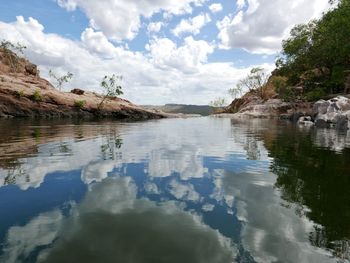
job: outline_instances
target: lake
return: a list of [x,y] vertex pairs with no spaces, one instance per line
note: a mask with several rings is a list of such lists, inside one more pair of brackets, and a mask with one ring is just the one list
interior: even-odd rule
[[153,262],[196,263],[265,262],[350,262],[350,132],[302,127],[285,122],[262,120],[236,120],[225,118],[203,117],[205,118],[171,119],[141,122],[116,122],[110,121],[92,122],[61,120],[4,120],[0,122],[0,262],[119,262],[126,263]]

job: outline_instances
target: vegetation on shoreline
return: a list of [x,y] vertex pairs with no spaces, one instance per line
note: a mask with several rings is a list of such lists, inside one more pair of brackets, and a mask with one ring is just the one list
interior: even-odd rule
[[71,72],[67,72],[67,74],[61,76],[57,76],[50,68],[49,73],[50,77],[54,79],[56,82],[57,83],[56,88],[61,91],[62,87],[64,83],[67,83],[73,78],[73,74]]
[[102,80],[100,84],[101,88],[104,90],[104,94],[101,101],[98,106],[98,109],[101,110],[103,106],[106,99],[109,98],[113,98],[123,94],[122,87],[120,84],[120,83],[122,80],[122,76],[119,76],[114,74],[111,76],[105,76]]
[[339,93],[346,94],[350,92],[350,0],[338,0],[340,1],[329,0],[333,7],[319,19],[310,21],[309,23],[297,25],[290,31],[290,37],[283,41],[281,54],[276,61],[276,67],[269,79],[262,68],[253,68],[249,75],[240,81],[236,87],[229,90],[229,94],[235,99],[241,96],[243,90],[247,90],[249,94],[253,94],[263,99],[272,98],[265,94],[268,90],[274,96],[288,102],[305,101],[315,101],[330,95]]
[[92,118],[96,117],[101,118],[130,119],[156,119],[170,117],[171,115],[160,111],[156,111],[145,109],[117,96],[123,94],[121,83],[122,77],[117,75],[105,76],[100,83],[103,93],[99,94],[75,88],[68,92],[61,91],[62,86],[66,83],[70,81],[73,76],[70,72],[59,75],[50,70],[51,78],[56,80],[55,87],[48,81],[40,77],[39,71],[36,65],[27,60],[23,51],[25,47],[20,44],[14,44],[6,40],[0,41],[0,118],[24,117],[37,118],[75,117],[82,118]]
[[286,77],[285,87],[295,87],[299,86],[303,88],[303,97],[307,100],[312,101],[329,94],[345,93],[349,92],[346,88],[346,81],[350,74],[350,0],[341,0],[328,12],[323,15],[319,20],[313,20],[308,23],[295,26],[291,31],[290,37],[282,42],[282,55],[277,59],[275,75]]

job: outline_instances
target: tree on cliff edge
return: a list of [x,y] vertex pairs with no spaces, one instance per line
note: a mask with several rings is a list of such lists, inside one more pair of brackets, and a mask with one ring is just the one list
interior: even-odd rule
[[101,110],[106,99],[110,97],[116,97],[123,94],[122,87],[120,84],[123,78],[124,77],[120,76],[114,74],[111,76],[105,76],[102,80],[100,84],[101,88],[104,90],[104,94],[100,103],[98,106],[98,110]]
[[305,93],[313,92],[318,89],[326,93],[336,93],[344,91],[344,83],[350,69],[350,0],[345,0],[333,1],[329,1],[335,6],[323,15],[321,19],[312,21],[306,24],[297,25],[292,29],[290,37],[283,41],[282,57],[278,59],[276,64],[278,71],[277,73],[288,78],[288,84],[293,86],[298,85],[303,85]]
[[236,91],[241,93],[243,91],[247,90],[250,92],[257,92],[260,97],[263,97],[263,89],[266,84],[268,79],[268,75],[265,70],[265,69],[258,67],[254,67],[256,68],[252,68],[249,75],[239,81],[236,88],[229,90],[230,95],[231,94],[236,92]]

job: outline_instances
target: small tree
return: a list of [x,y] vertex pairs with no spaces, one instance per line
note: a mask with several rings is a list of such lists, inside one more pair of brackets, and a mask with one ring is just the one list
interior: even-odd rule
[[248,89],[248,91],[258,91],[260,97],[263,97],[263,88],[266,84],[268,79],[268,76],[263,68],[257,67],[256,67],[251,70],[249,75],[245,78],[239,81],[237,85],[237,89],[240,90]]
[[67,74],[60,77],[58,76],[50,69],[49,72],[50,78],[51,76],[54,80],[55,78],[56,84],[57,82],[56,88],[60,90],[61,92],[61,89],[64,83],[67,83],[73,78],[73,74],[69,72],[67,72]]
[[103,106],[104,101],[109,97],[116,97],[123,94],[122,87],[120,84],[123,78],[124,77],[120,76],[114,74],[111,76],[105,76],[102,80],[100,84],[104,91],[104,94],[100,103],[98,107],[98,109],[101,109]]
[[243,91],[242,92],[242,87],[238,85],[234,88],[232,88],[228,90],[228,92],[231,96],[234,100],[235,99],[241,96]]
[[213,107],[221,107],[221,108],[225,106],[226,106],[227,103],[226,102],[225,98],[216,98],[216,99],[210,102],[209,105]]
[[2,40],[0,43],[0,49],[2,49],[5,59],[7,60],[12,71],[16,72],[18,69],[19,61],[19,57],[23,56],[24,55],[24,51],[26,48],[27,47],[19,43],[17,43],[15,44],[11,42],[6,40]]

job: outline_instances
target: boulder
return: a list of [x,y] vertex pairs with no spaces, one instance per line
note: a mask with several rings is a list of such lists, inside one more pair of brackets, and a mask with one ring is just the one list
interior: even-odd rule
[[310,116],[303,116],[299,118],[298,123],[298,124],[308,126],[313,126],[314,124],[313,120],[312,122],[312,117]]
[[315,103],[313,109],[313,113],[315,117],[315,125],[319,127],[325,127],[334,126],[339,129],[346,129],[350,128],[350,99],[342,96],[339,96],[334,98],[327,101],[323,100],[320,100]]
[[330,106],[330,102],[328,101],[322,100],[320,100],[316,102],[313,107],[313,111],[314,115],[322,114],[326,114],[327,112],[328,107]]
[[25,66],[25,69],[26,73],[30,75],[36,76],[40,75],[37,73],[39,73],[36,65],[28,62]]
[[79,95],[83,95],[85,92],[86,91],[76,88],[72,90],[71,89],[71,93]]

